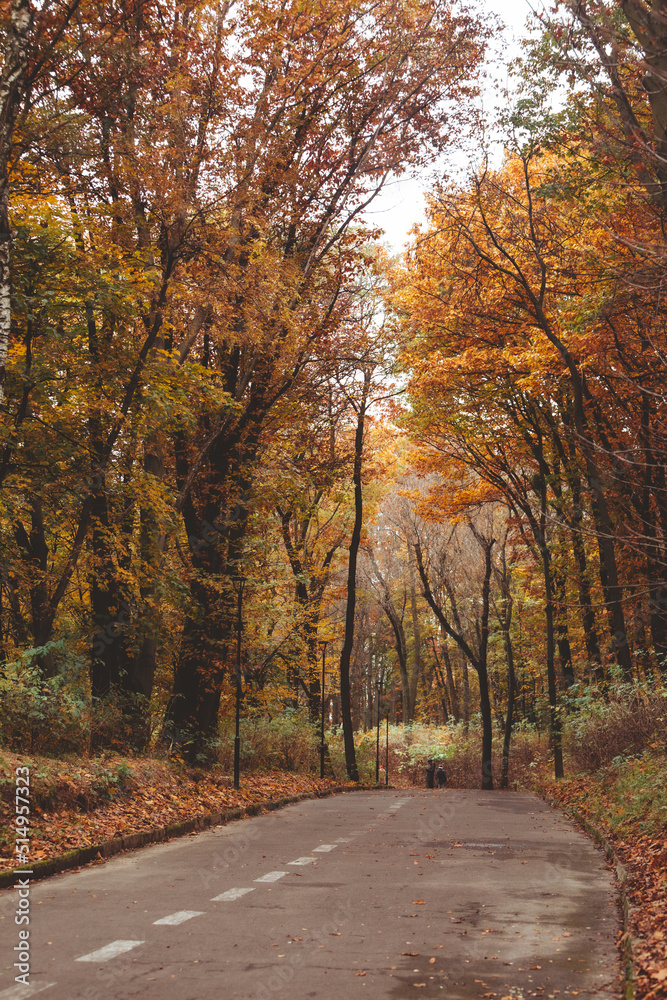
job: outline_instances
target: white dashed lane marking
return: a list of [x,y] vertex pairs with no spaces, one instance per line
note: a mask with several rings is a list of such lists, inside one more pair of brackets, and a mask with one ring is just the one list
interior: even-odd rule
[[76,959],[76,961],[83,962],[104,962],[129,951],[146,942],[139,940],[117,940],[102,948]]
[[39,983],[33,982],[26,985],[18,984],[0,992],[0,1000],[23,1000],[23,998],[28,998],[44,990],[56,985],[56,983]]
[[284,871],[273,871],[253,880],[256,882],[264,883],[275,882],[281,878],[287,875],[288,873]]
[[251,887],[246,887],[244,888],[232,888],[213,898],[210,900],[214,902],[223,901],[228,901],[235,900],[255,890]]
[[170,925],[174,926],[185,922],[188,920],[200,915],[203,915],[203,911],[186,911],[177,912],[154,921],[154,925]]
[[313,856],[308,856],[306,857],[301,857],[295,860],[287,863],[290,865],[305,865],[318,860]]
[[335,850],[338,845],[336,844],[324,844],[314,849],[314,853],[324,853],[329,852]]

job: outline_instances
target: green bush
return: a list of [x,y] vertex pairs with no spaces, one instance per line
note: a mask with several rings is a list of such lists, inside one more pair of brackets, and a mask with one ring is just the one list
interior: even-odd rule
[[[62,654],[66,652],[63,642],[54,642],[38,649],[29,649],[15,662],[5,664],[0,682],[0,743],[10,750],[35,753],[47,756],[86,752],[89,744],[90,718],[89,704],[86,692],[86,673],[83,658]],[[38,657],[43,657],[50,652],[59,653],[60,672],[52,678],[42,678],[37,663]]]
[[610,764],[616,759],[640,754],[653,744],[667,750],[667,689],[651,684],[615,684],[603,693],[595,687],[575,688],[570,706],[572,713],[567,719],[564,735],[568,756],[575,771],[593,772]]
[[[375,784],[376,752],[376,733],[374,729],[369,731],[355,734],[355,755],[360,782],[364,784]],[[338,781],[345,782],[349,780],[347,773],[343,733],[342,727],[334,727],[325,733],[326,740],[334,776]],[[384,757],[381,753],[381,761],[384,762]]]
[[[425,787],[428,757],[444,762],[448,778],[447,787],[477,789],[481,787],[481,728],[478,717],[469,726],[467,733],[462,723],[445,726],[435,726],[418,723],[409,726],[393,725],[389,727],[389,779],[392,784],[404,787]],[[546,737],[541,739],[531,727],[523,726],[511,743],[509,777],[510,786],[516,783],[531,784],[534,778],[534,769],[549,767],[549,752]],[[376,731],[355,735],[356,758],[361,782],[374,783],[376,762]],[[326,734],[335,775],[340,780],[347,780],[342,729],[335,729]],[[495,788],[500,786],[502,763],[502,737],[496,736],[493,747],[493,774]],[[386,767],[385,732],[382,728],[380,743],[380,764]]]
[[[240,725],[240,762],[243,770],[259,772],[273,770],[280,770],[298,773],[309,773],[319,767],[319,735],[316,727],[305,710],[286,709],[281,715],[270,718],[260,715],[242,719]],[[219,760],[223,767],[230,772],[233,768],[234,746],[234,720],[226,719],[221,727],[220,735]]]

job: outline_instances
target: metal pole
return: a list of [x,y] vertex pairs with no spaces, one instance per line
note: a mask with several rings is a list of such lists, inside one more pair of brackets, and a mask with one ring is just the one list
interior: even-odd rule
[[381,680],[377,680],[377,721],[376,744],[376,771],[375,780],[377,785],[379,782],[379,758],[380,754],[379,749],[380,732],[381,712]]
[[325,661],[327,641],[322,641],[322,671],[321,694],[321,732],[320,755],[320,778],[324,778],[325,741],[324,736],[325,692]]
[[245,578],[239,576],[233,578],[238,584],[237,629],[236,674],[236,700],[234,754],[234,788],[238,790],[240,779],[240,726],[241,684],[241,646],[242,624],[242,600]]
[[388,776],[389,772],[388,765],[389,734],[389,710],[387,710],[386,715],[386,761],[385,780],[385,784],[388,785]]

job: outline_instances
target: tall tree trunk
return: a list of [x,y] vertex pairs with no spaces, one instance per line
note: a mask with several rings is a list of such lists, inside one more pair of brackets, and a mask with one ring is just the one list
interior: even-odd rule
[[364,371],[364,380],[361,399],[357,413],[357,424],[355,438],[353,482],[354,486],[355,514],[354,525],[349,550],[345,634],[340,659],[340,692],[346,764],[349,779],[358,783],[359,777],[354,742],[351,710],[350,665],[354,636],[356,597],[356,571],[363,519],[362,469],[363,445],[366,412],[371,380],[371,370],[367,367]]
[[604,681],[604,673],[602,669],[602,661],[589,580],[587,558],[584,540],[581,532],[582,508],[581,488],[578,475],[571,475],[568,470],[568,480],[572,494],[573,508],[573,516],[569,524],[577,569],[578,591],[588,659],[593,669],[594,676],[600,681]]
[[468,672],[468,664],[462,650],[458,650],[458,656],[462,682],[462,716],[464,732],[467,734],[469,729],[471,700],[470,695],[470,682]]
[[[48,550],[41,500],[33,495],[30,499],[30,532],[26,532],[24,525],[18,519],[14,524],[14,536],[17,543],[30,580],[29,590],[33,640],[35,647],[44,647],[52,638],[53,615],[50,608],[47,574]],[[52,652],[38,654],[37,661],[41,674],[44,678],[56,676],[57,664]]]
[[511,625],[513,609],[513,599],[511,591],[510,578],[506,555],[506,539],[502,551],[502,568],[498,575],[501,592],[501,602],[499,618],[503,635],[503,642],[507,667],[508,689],[508,696],[504,730],[501,781],[501,788],[506,789],[509,783],[509,762],[511,739],[514,717],[514,708],[517,687],[513,648],[511,636]]
[[558,710],[558,696],[555,666],[555,635],[553,587],[550,554],[546,534],[546,515],[543,509],[540,525],[541,532],[540,551],[542,559],[545,596],[546,642],[547,642],[546,659],[549,703],[550,709],[550,728],[552,747],[554,755],[554,771],[556,779],[564,777],[562,747],[562,730],[560,716]]
[[233,645],[235,599],[230,589],[223,604],[218,591],[209,594],[206,583],[201,583],[193,591],[199,598],[199,615],[191,612],[183,631],[171,697],[167,707],[161,739],[164,748],[171,751],[176,750],[191,764],[201,763],[211,757],[211,741],[217,736],[217,722],[223,679],[230,666],[229,659]]
[[531,295],[538,323],[546,337],[561,356],[568,370],[572,394],[572,410],[563,409],[563,420],[574,424],[575,438],[573,442],[584,460],[587,484],[590,492],[592,513],[596,529],[600,561],[600,577],[608,612],[613,650],[626,682],[633,680],[632,663],[627,636],[623,603],[623,591],[620,581],[616,556],[616,535],[603,484],[594,444],[591,438],[585,400],[590,400],[585,378],[576,360],[552,327],[546,314],[542,297]]
[[417,699],[418,683],[421,670],[421,636],[417,605],[414,566],[414,554],[408,541],[408,554],[411,604],[411,616],[413,639],[413,660],[410,678],[410,720],[414,720]]
[[10,229],[8,164],[12,148],[15,123],[20,109],[28,60],[28,38],[32,23],[32,10],[29,0],[13,0],[10,21],[5,40],[3,66],[0,78],[0,407],[4,401],[7,359],[11,326],[11,245],[12,237]]
[[557,602],[557,611],[555,616],[556,636],[561,672],[565,686],[569,688],[575,683],[572,655],[567,618],[567,597],[565,575],[559,570],[554,570],[554,586]]

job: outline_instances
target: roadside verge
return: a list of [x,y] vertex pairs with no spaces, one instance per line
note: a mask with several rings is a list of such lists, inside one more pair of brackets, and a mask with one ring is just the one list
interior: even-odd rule
[[[105,860],[123,852],[166,841],[281,808],[308,799],[322,798],[346,792],[377,790],[394,790],[392,786],[378,785],[338,785],[315,791],[310,791],[252,803],[241,807],[234,807],[203,814],[178,822],[105,840],[98,844],[77,848],[58,856],[33,862],[30,867],[31,881],[43,878],[101,860]],[[0,889],[12,887],[16,881],[18,872],[24,872],[26,868],[13,868],[0,873]]]

